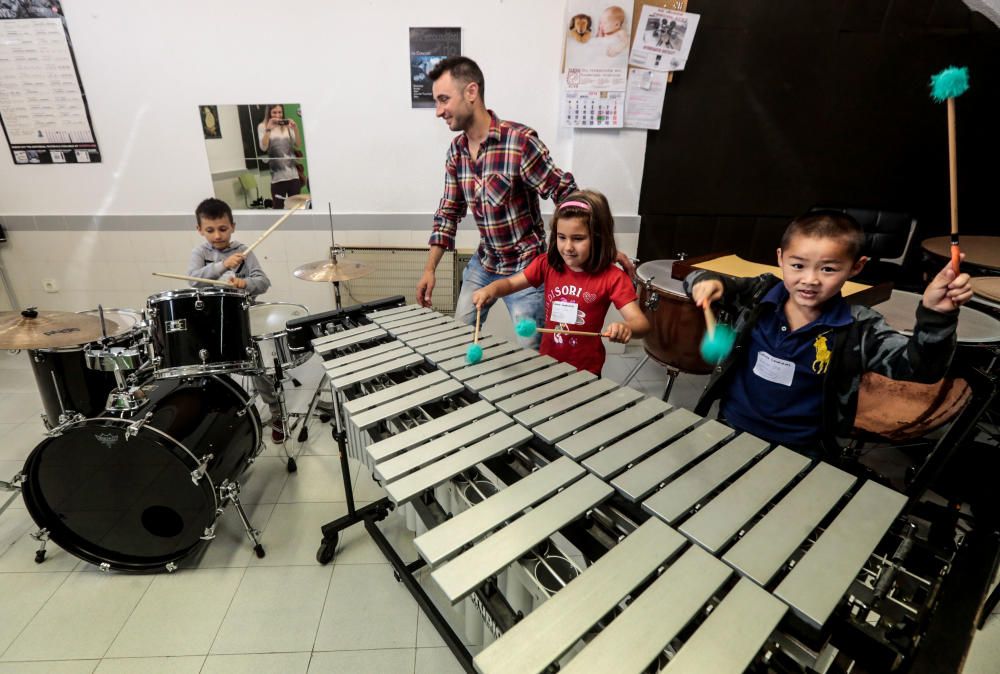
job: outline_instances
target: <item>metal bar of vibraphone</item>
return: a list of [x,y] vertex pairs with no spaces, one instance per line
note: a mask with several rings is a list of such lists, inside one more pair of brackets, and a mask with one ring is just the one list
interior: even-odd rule
[[621,387],[609,391],[604,395],[598,397],[590,402],[572,409],[533,427],[535,434],[549,444],[554,444],[570,435],[575,431],[589,427],[594,422],[620,410],[644,397],[642,393],[627,387]]
[[596,380],[596,376],[586,371],[576,371],[566,376],[555,379],[542,385],[512,396],[506,399],[496,402],[498,408],[510,414],[515,414],[534,405],[566,392],[571,391],[590,382]]
[[492,372],[464,380],[466,387],[473,392],[479,392],[502,383],[518,378],[554,364],[556,360],[549,356],[534,355],[536,356],[521,361],[497,371]]
[[647,579],[685,543],[683,537],[668,526],[654,519],[650,519],[610,550],[563,590],[537,608],[474,658],[476,670],[485,674],[516,672],[539,672],[544,670],[570,648],[607,613],[612,610],[637,586]]
[[342,389],[375,376],[385,375],[412,367],[420,364],[424,361],[419,354],[408,350],[396,352],[394,358],[385,362],[374,362],[358,370],[347,371],[343,368],[338,368],[338,374],[334,375],[332,371],[328,374],[334,386]]
[[711,552],[716,552],[759,512],[800,473],[810,465],[810,461],[806,456],[778,446],[747,472],[700,510],[680,527],[681,532]]
[[756,457],[769,448],[769,443],[757,437],[744,433],[724,445],[720,449],[669,484],[641,504],[644,510],[659,517],[670,524],[685,513],[711,492],[748,464]]
[[619,387],[616,383],[607,379],[597,379],[577,388],[541,402],[515,415],[515,419],[526,426],[532,428],[556,416],[606,394]]
[[[436,366],[449,373],[456,378],[460,371],[473,367],[477,367],[499,357],[518,351],[523,350],[519,344],[500,339],[499,343],[483,348],[482,358],[478,365],[470,363],[465,353],[449,360],[443,360],[437,357]],[[480,346],[482,346],[482,340],[480,340]]]
[[383,461],[388,460],[430,439],[475,421],[491,413],[495,408],[485,401],[478,401],[473,404],[435,419],[414,429],[409,430],[373,444],[367,448],[376,465]]
[[378,324],[395,322],[410,317],[415,317],[420,315],[432,313],[432,310],[418,305],[408,305],[405,311],[400,311],[390,315],[380,314],[377,312],[366,315],[368,319]]
[[[460,384],[452,380],[448,380],[421,387],[407,395],[391,399],[378,406],[365,409],[351,415],[351,419],[360,430],[370,427],[379,421],[398,415],[408,410],[458,393],[463,390]],[[402,385],[391,388],[400,388]]]
[[345,403],[344,407],[346,411],[352,415],[371,408],[376,407],[392,400],[439,383],[452,380],[444,372],[434,371],[419,376],[396,385],[375,390],[361,397],[353,399]]
[[723,556],[723,560],[760,585],[766,585],[791,556],[798,547],[857,480],[853,476],[826,463],[821,463],[816,466],[758,522]]
[[[348,374],[374,367],[393,360],[407,354],[414,354],[413,350],[398,342],[389,342],[393,348],[381,350],[366,357],[352,358],[355,354],[329,360],[323,363],[324,370],[332,380]],[[357,353],[365,354],[365,350]]]
[[430,441],[401,455],[377,465],[377,472],[385,482],[390,483],[468,445],[479,441],[491,434],[515,424],[512,418],[502,413],[496,412],[475,423]]
[[[438,353],[449,349],[455,352],[461,352],[461,348],[468,349],[468,346],[473,343],[473,337],[471,331],[467,333],[451,334],[442,335],[441,339],[432,344],[419,345],[415,343],[412,348],[423,355],[428,358],[429,362],[433,362],[432,356]],[[480,338],[480,343],[492,343],[493,336],[481,333]]]
[[475,546],[433,571],[431,576],[452,604],[458,602],[491,576],[497,573],[531,548],[612,495],[613,489],[595,477],[587,475]]
[[413,304],[400,307],[395,307],[387,309],[370,312],[364,315],[370,320],[382,319],[389,316],[406,313],[423,308],[416,304]]
[[505,355],[490,359],[484,361],[458,370],[453,373],[453,376],[460,381],[464,382],[508,367],[520,362],[537,357],[537,353],[529,350],[521,349]]
[[607,479],[632,465],[663,444],[671,442],[677,435],[687,431],[703,418],[681,407],[671,410],[664,416],[630,434],[624,436],[613,444],[584,460],[583,465],[596,475],[603,479]]
[[[728,567],[697,546],[688,549],[672,564],[619,615],[561,670],[567,672],[641,672],[655,659],[712,597],[732,572]],[[704,670],[716,674],[720,670]]]
[[769,636],[778,625],[786,610],[782,603],[746,579],[741,579],[692,636],[681,648],[663,671],[670,674],[704,674],[708,672],[723,674],[744,672]]
[[402,325],[385,326],[388,331],[394,336],[400,339],[409,334],[422,333],[429,329],[445,330],[457,324],[451,319],[444,316],[437,316],[416,322],[412,322]]
[[581,477],[587,471],[564,456],[555,461],[523,478],[473,507],[461,513],[414,539],[414,543],[423,558],[430,564],[435,566],[454,555],[466,545],[475,541],[521,512],[553,494],[558,490]]
[[321,357],[330,352],[370,341],[383,336],[388,336],[388,333],[382,328],[375,327],[372,329],[357,333],[353,333],[334,342],[329,342],[322,344],[314,344],[314,349]]
[[655,398],[645,398],[636,404],[598,423],[581,430],[557,442],[556,448],[571,459],[578,460],[588,457],[600,448],[632,432],[636,429],[652,421],[659,415],[664,414],[672,409],[671,405]]
[[533,389],[575,372],[577,371],[573,366],[563,362],[558,362],[526,375],[509,380],[490,387],[480,389],[479,393],[484,399],[495,403],[499,401]]
[[[407,334],[400,337],[400,340],[415,349],[423,347],[432,348],[437,344],[468,335],[473,333],[474,327],[462,324],[458,324],[454,326],[450,326],[443,330],[438,328],[427,329]],[[488,333],[481,332],[481,337],[486,336]],[[448,346],[454,346],[453,343]]]
[[378,320],[377,324],[391,332],[397,330],[402,329],[408,326],[423,323],[429,321],[451,320],[441,314],[432,311],[427,313],[410,314],[397,318],[386,320]]
[[[636,464],[613,480],[612,485],[631,501],[638,501],[644,498],[660,484],[670,478],[715,447],[721,442],[733,436],[734,430],[714,420],[707,420],[686,434]],[[632,437],[621,440],[619,445],[630,442]]]
[[400,348],[400,344],[395,341],[389,341],[377,345],[360,348],[356,351],[334,357],[323,362],[323,368],[340,367],[360,360],[365,360],[386,352],[394,351]]
[[[312,339],[311,343],[314,349],[330,345],[334,345],[338,342],[360,334],[374,333],[379,334],[385,334],[385,331],[374,324],[367,324],[357,327],[332,333],[332,334]],[[330,348],[338,348],[334,346]]]
[[906,496],[870,480],[864,484],[775,590],[775,596],[789,604],[796,613],[818,628],[825,623],[864,564],[906,503]]
[[[428,361],[436,366],[440,366],[442,363],[451,361],[460,360],[464,362],[468,348],[473,342],[467,335],[459,344],[446,349],[438,350],[418,349],[418,351],[424,354]],[[498,346],[504,344],[505,340],[494,336],[484,337],[481,335],[478,345],[484,350],[484,358],[486,349]]]
[[386,485],[386,490],[392,500],[398,504],[404,503],[416,497],[422,492],[445,482],[460,473],[488,459],[506,452],[510,449],[525,443],[531,438],[531,432],[517,425],[513,425],[487,438],[460,450],[418,471],[414,472]]

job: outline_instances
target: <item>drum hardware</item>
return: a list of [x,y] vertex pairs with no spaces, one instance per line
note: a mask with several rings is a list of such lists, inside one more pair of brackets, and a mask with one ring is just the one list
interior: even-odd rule
[[214,455],[210,453],[201,457],[198,468],[191,472],[192,483],[197,484],[200,480],[204,478],[207,471],[209,462],[214,458]]
[[65,415],[65,418],[61,416],[59,424],[49,429],[45,433],[46,437],[59,437],[68,428],[86,419],[84,415],[77,413]]
[[[39,543],[39,547],[36,551],[35,558],[35,563],[41,563],[44,561],[46,553],[46,545],[50,537],[50,532],[47,528],[43,527],[29,534],[31,538]],[[109,570],[103,568],[100,570]]]
[[148,412],[144,417],[128,425],[123,436],[127,442],[131,438],[137,436],[139,432],[152,417],[152,412]]
[[13,501],[21,495],[21,484],[25,476],[21,473],[17,473],[8,481],[0,480],[0,491],[7,491],[12,493],[0,507],[0,516],[7,510]]
[[116,390],[109,394],[108,402],[105,409],[110,412],[125,411],[133,412],[146,404],[148,400],[142,391],[140,387],[133,384],[122,390]]

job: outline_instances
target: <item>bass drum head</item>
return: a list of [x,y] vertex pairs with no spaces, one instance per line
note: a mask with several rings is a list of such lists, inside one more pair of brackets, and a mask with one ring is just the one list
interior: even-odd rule
[[82,421],[36,447],[26,461],[22,486],[26,507],[37,525],[48,530],[51,540],[67,551],[91,563],[125,571],[155,571],[190,554],[215,519],[216,501],[212,481],[207,475],[195,485],[190,474],[197,467],[194,458],[175,441],[148,425],[129,438],[125,433],[132,420],[102,418]]

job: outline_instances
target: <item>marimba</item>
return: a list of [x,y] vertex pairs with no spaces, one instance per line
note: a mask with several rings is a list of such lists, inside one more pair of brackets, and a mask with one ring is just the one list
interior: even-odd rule
[[[943,569],[931,567],[923,574],[900,571],[913,533],[899,517],[908,499],[891,489],[662,402],[484,333],[482,361],[472,365],[465,360],[471,329],[433,311],[411,305],[367,314],[368,323],[312,342],[324,362],[352,456],[369,466],[396,507],[412,505],[422,513],[414,543],[434,582],[451,604],[480,613],[494,638],[472,662],[480,672],[543,671],[554,665],[576,672],[643,671],[653,665],[671,672],[739,672],[761,666],[781,648],[781,634],[790,629],[799,645],[795,657],[819,657],[835,613],[886,633],[902,629],[926,615]],[[541,592],[524,593],[524,578],[539,568],[558,578]],[[569,560],[562,572],[547,560]]]

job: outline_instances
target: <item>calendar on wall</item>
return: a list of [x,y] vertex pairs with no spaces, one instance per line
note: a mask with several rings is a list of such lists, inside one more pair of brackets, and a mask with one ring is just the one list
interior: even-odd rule
[[566,91],[564,102],[563,125],[575,128],[622,128],[624,121],[624,104],[625,92],[591,91]]

